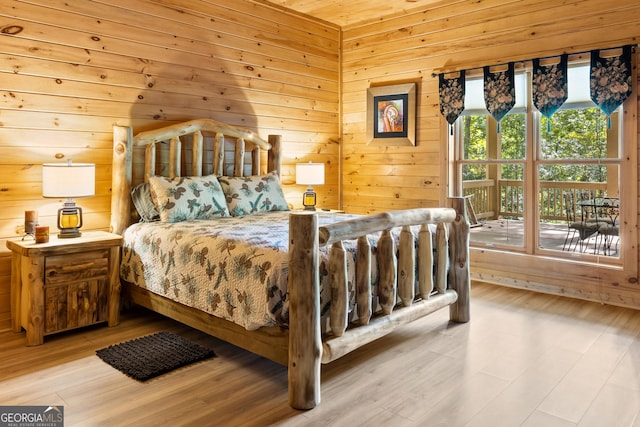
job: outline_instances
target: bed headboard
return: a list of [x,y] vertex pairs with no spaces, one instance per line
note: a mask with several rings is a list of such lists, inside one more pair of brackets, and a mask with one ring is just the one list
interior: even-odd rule
[[[269,172],[280,173],[281,164],[280,135],[269,135],[268,142],[249,130],[239,128],[210,119],[198,119],[141,132],[134,136],[131,127],[115,125],[113,129],[112,199],[110,228],[112,232],[119,234],[133,221],[130,191],[136,185],[147,180],[150,175],[161,175],[170,177],[183,176],[198,176],[214,174],[218,176],[243,176],[258,175]],[[262,163],[266,156],[266,168]]]

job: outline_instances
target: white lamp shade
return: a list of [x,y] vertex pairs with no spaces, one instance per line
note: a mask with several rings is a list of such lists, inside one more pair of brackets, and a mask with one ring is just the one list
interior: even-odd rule
[[310,163],[302,163],[296,164],[296,184],[309,185],[324,185],[324,163]]
[[84,163],[69,163],[57,163],[43,164],[42,173],[42,191],[43,197],[56,198],[68,198],[89,197],[95,195],[95,165]]

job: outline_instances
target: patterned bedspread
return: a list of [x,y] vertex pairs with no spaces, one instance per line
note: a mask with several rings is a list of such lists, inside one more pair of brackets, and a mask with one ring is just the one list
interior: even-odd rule
[[[173,223],[158,222],[134,224],[125,231],[121,275],[122,279],[170,299],[234,322],[250,330],[269,325],[286,324],[288,317],[287,284],[288,262],[288,219],[290,212],[271,212],[249,216],[189,221]],[[321,307],[327,311],[330,288],[323,285],[327,276],[326,268],[328,248],[323,248],[321,255]],[[333,214],[318,211],[318,224],[322,225],[354,217],[346,214]],[[348,257],[349,282],[354,283],[354,261]]]

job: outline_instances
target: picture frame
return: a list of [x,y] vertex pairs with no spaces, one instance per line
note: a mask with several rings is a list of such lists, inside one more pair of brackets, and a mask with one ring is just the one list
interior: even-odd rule
[[416,83],[401,84],[373,87],[367,88],[367,143],[376,145],[399,146],[415,146],[416,116]]

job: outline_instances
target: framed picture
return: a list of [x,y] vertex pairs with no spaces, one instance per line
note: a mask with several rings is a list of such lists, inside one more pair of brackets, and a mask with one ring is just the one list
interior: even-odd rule
[[367,88],[367,138],[368,144],[385,145],[415,145],[416,83],[402,84]]

